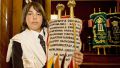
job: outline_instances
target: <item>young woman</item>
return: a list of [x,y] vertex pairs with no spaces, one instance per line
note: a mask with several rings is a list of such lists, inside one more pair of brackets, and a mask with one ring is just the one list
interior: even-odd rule
[[[35,2],[30,2],[32,3],[29,3],[24,7],[23,12],[23,25],[22,30],[24,30],[20,33],[16,35],[11,39],[10,38],[10,43],[9,43],[7,56],[6,60],[8,63],[11,57],[12,57],[12,60],[13,68],[44,68],[46,61],[46,49],[45,49],[47,45],[46,43],[47,43],[47,35],[48,35],[47,31],[48,25],[45,15],[43,8],[39,3]],[[75,53],[74,57],[76,61],[76,63],[81,64],[83,59],[83,54],[78,51],[75,51]],[[44,42],[45,40],[45,43],[42,44],[41,41]],[[43,40],[40,38],[41,36],[43,39]]]

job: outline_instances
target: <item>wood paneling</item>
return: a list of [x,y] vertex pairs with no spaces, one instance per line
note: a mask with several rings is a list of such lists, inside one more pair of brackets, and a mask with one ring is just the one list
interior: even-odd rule
[[7,18],[8,20],[7,14],[8,16],[7,12],[7,8],[8,4],[7,0],[2,0],[1,3],[1,47],[0,45],[1,49],[0,52],[1,50],[1,60],[2,58],[1,63],[2,61],[1,66],[3,68],[7,68],[7,65],[5,61],[7,49],[8,41],[8,22]]
[[88,55],[84,54],[84,59],[82,64],[80,68],[119,68],[120,66],[120,60],[119,62],[120,58],[120,55]]
[[6,57],[8,46],[9,41],[12,36],[19,32],[20,32],[21,21],[22,11],[22,0],[0,0],[1,1],[0,4],[1,2],[0,6],[1,4],[0,8],[1,6],[0,15],[1,13],[0,18],[0,68],[11,68],[11,65],[8,63],[6,63]]
[[7,30],[8,28],[8,35],[9,39],[13,36],[12,32],[13,34],[13,27],[12,20],[13,8],[13,0],[8,0],[7,3],[8,1],[7,10],[7,16],[8,26]]
[[22,18],[22,0],[13,0],[13,35],[14,35],[20,32],[21,28],[21,26],[22,22],[21,24]]
[[0,1],[0,68],[1,68],[1,0]]

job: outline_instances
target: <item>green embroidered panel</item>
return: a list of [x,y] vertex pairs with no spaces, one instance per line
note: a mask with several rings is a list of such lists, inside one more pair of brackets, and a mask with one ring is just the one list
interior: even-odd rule
[[102,12],[98,12],[100,13],[95,13],[90,15],[90,19],[92,19],[94,24],[93,25],[93,31],[92,29],[93,35],[93,42],[92,40],[93,45],[107,45],[108,44],[107,41],[107,34],[106,21],[107,16],[106,13]]

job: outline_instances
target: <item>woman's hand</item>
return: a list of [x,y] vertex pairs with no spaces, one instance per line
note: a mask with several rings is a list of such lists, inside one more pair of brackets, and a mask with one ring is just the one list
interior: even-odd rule
[[81,65],[83,61],[83,53],[80,52],[76,50],[74,53],[73,58],[75,62],[77,65]]

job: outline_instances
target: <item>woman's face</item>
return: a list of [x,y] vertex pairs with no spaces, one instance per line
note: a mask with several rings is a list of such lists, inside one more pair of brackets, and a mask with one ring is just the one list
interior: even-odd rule
[[28,12],[26,16],[26,21],[29,29],[32,30],[39,32],[41,31],[41,26],[43,18],[41,13],[37,12],[33,7],[32,5]]

